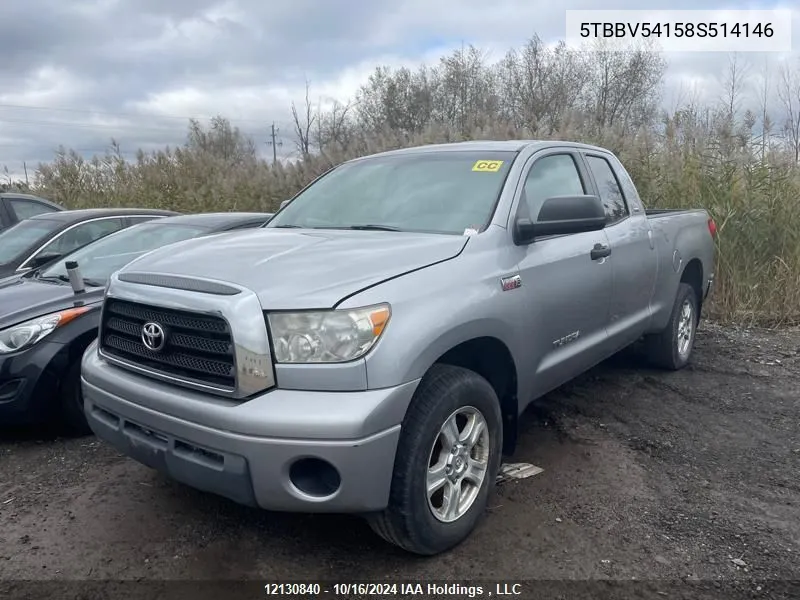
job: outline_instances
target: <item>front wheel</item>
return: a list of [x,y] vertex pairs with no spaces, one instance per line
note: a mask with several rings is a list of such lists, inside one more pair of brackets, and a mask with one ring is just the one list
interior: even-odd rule
[[502,443],[502,422],[500,404],[494,389],[484,378],[470,370],[450,365],[434,365],[421,381],[404,420],[395,462],[389,504],[385,511],[368,519],[373,530],[386,540],[411,552],[422,555],[435,555],[456,546],[469,536],[483,515],[501,463]]

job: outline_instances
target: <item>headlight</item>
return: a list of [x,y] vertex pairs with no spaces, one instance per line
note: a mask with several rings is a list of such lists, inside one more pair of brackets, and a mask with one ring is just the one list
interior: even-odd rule
[[56,329],[89,310],[90,307],[84,306],[65,310],[39,317],[13,326],[0,331],[0,354],[6,354],[25,349],[35,344]]
[[367,353],[380,337],[389,320],[391,312],[389,304],[382,304],[362,308],[290,313],[270,313],[268,317],[275,357],[277,363],[331,363],[344,362],[356,359]]

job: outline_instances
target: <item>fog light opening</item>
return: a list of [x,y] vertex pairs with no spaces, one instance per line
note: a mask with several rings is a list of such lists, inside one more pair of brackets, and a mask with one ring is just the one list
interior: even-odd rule
[[10,401],[15,399],[22,389],[24,381],[23,379],[13,379],[0,384],[0,402]]
[[341,476],[334,466],[323,460],[316,458],[303,458],[293,463],[290,468],[289,475],[291,482],[298,490],[307,495],[319,498],[330,496],[337,492],[341,484]]

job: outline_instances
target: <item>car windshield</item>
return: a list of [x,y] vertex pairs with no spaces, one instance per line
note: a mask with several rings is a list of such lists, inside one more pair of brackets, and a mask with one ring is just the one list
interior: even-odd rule
[[133,226],[107,236],[85,246],[63,257],[55,264],[41,271],[37,277],[45,279],[64,279],[68,277],[65,264],[68,261],[76,261],[79,265],[82,277],[92,285],[104,286],[111,275],[142,254],[169,244],[195,237],[207,232],[207,228],[170,223],[162,223],[155,221]]
[[264,227],[268,228],[295,227],[308,228],[383,229],[464,235],[466,230],[481,230],[489,221],[510,167],[516,156],[515,152],[431,151],[372,157],[341,165],[322,177],[300,193]]
[[21,257],[26,250],[43,243],[62,226],[62,222],[39,219],[27,219],[19,222],[0,233],[0,265],[5,265],[13,262]]

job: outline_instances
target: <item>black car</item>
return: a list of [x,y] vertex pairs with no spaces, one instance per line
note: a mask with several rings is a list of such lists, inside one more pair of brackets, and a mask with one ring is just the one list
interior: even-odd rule
[[2,192],[0,195],[0,231],[1,231],[35,215],[61,211],[65,211],[65,208],[55,203],[40,197],[32,195],[13,192]]
[[127,208],[101,208],[93,209],[62,211],[36,215],[22,221],[0,233],[0,278],[16,275],[41,267],[85,245],[121,229],[156,218],[178,215],[175,211]]
[[[101,306],[107,281],[111,274],[145,253],[166,245],[201,236],[261,226],[273,215],[266,213],[232,213],[199,214],[160,218],[115,233],[81,248],[50,265],[0,283],[0,424],[27,424],[48,421],[71,433],[88,434],[89,430],[85,421],[80,383],[80,363],[83,352],[97,334]],[[75,261],[84,285],[84,291],[74,291],[65,265]]]

